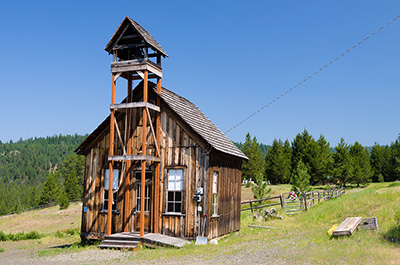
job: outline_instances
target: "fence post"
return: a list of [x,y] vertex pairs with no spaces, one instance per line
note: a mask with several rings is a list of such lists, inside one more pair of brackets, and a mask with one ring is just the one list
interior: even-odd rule
[[284,211],[284,203],[282,194],[281,193],[280,198],[281,206]]
[[253,214],[253,210],[252,201],[250,201],[250,205],[252,214]]
[[307,211],[307,200],[306,195],[304,192],[303,195],[304,201],[305,211]]

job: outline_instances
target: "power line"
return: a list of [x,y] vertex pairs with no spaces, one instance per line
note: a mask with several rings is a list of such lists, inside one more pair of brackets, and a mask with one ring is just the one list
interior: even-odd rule
[[395,21],[400,18],[400,15],[399,15],[387,23],[371,34],[366,37],[362,40],[346,51],[341,54],[331,61],[303,80],[295,85],[285,92],[268,103],[235,125],[225,132],[225,134],[226,134],[242,124],[266,108],[286,95],[293,90],[307,81],[332,64],[351,51],[377,33]]

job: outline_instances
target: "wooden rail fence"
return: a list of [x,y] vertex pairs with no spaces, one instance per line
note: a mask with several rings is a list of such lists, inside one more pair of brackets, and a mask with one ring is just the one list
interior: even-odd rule
[[[322,201],[330,200],[330,199],[342,196],[345,192],[345,188],[343,186],[342,188],[329,190],[315,191],[308,192],[297,196],[296,199],[292,200],[289,199],[289,193],[284,193],[279,196],[272,197],[256,200],[250,200],[241,202],[241,205],[249,204],[251,206],[246,208],[241,209],[241,211],[253,210],[258,209],[274,206],[281,206],[281,207],[287,215],[297,214],[301,211],[306,211],[310,208],[314,206],[318,203]],[[266,202],[270,200],[270,204],[263,204],[263,202]],[[257,203],[261,203],[261,205],[252,206]]]

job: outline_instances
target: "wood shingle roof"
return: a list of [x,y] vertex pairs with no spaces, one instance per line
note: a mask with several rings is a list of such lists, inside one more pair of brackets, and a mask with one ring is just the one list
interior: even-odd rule
[[[161,93],[161,98],[196,132],[208,143],[215,149],[219,151],[224,153],[242,158],[247,160],[248,159],[233,143],[223,132],[219,130],[217,126],[194,104],[188,100],[168,90],[169,89],[162,88]],[[153,84],[153,89],[155,89],[155,84]]]

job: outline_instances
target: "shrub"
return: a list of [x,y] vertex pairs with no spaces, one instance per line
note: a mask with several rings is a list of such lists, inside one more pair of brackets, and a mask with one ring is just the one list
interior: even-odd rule
[[8,240],[8,236],[2,231],[0,231],[0,241],[7,241]]
[[32,231],[30,232],[26,234],[25,233],[25,237],[26,241],[28,239],[39,239],[43,236],[36,231]]

